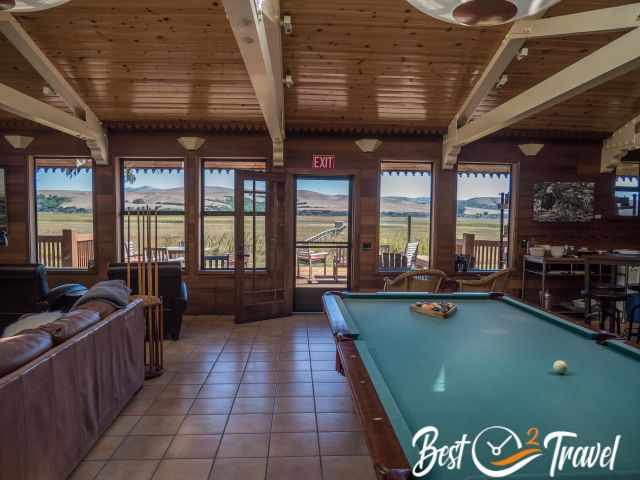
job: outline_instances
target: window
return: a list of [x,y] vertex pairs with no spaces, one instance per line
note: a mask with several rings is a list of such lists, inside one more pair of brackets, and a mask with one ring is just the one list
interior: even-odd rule
[[419,162],[382,161],[381,166],[380,182],[379,251],[379,267],[381,271],[400,271],[421,268],[428,268],[430,264],[429,254],[430,250],[431,215],[432,210],[431,197],[432,184],[431,173],[431,164]]
[[[202,164],[201,225],[202,238],[201,267],[205,270],[233,270],[235,266],[235,170],[248,170],[265,171],[265,161],[215,160],[204,160]],[[245,185],[245,250],[248,255],[245,266],[253,268],[266,268],[265,205],[266,195],[264,182],[250,182],[252,185]],[[255,199],[255,216],[253,213]]]
[[627,217],[636,217],[640,216],[640,176],[616,176],[615,193],[616,207],[617,215]]
[[160,261],[181,261],[184,266],[185,252],[185,204],[184,161],[180,159],[127,159],[122,162],[122,184],[123,198],[121,210],[123,247],[122,259],[137,257],[140,245],[134,216],[130,226],[126,213],[148,208],[158,213],[158,249],[157,256]]
[[91,159],[79,158],[36,158],[34,167],[36,247],[37,261],[49,268],[60,269],[80,269],[85,270],[93,267],[95,258],[94,243],[93,186],[93,165]]
[[504,164],[458,164],[456,232],[456,271],[474,270],[481,271],[491,271],[505,268],[508,263],[509,248],[511,184],[511,166]]

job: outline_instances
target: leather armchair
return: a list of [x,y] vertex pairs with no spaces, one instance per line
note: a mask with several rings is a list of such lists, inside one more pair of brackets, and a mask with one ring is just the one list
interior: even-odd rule
[[[159,295],[163,299],[164,331],[165,338],[170,338],[174,340],[178,340],[180,336],[183,315],[186,309],[188,302],[188,289],[186,284],[182,279],[182,267],[180,262],[160,262],[158,266],[159,282]],[[127,263],[116,263],[109,265],[108,272],[109,279],[127,281]],[[133,293],[138,292],[137,279],[137,264],[131,263],[131,283],[130,287]]]
[[78,298],[88,290],[81,284],[64,284],[49,290],[47,271],[43,264],[23,264],[21,265],[0,265],[0,332],[5,327],[25,314],[54,310],[60,310],[67,311]]

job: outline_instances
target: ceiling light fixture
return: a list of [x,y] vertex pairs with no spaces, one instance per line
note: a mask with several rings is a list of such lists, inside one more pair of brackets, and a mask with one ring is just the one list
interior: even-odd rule
[[560,2],[562,0],[406,0],[412,5],[423,13],[447,22],[467,26],[492,26],[507,23],[537,14]]
[[18,13],[35,12],[50,9],[65,4],[71,0],[0,0],[0,10],[5,11],[11,11],[11,13]]

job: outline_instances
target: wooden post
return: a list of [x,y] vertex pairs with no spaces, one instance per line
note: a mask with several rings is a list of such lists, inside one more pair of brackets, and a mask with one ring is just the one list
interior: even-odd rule
[[78,266],[78,258],[77,235],[74,230],[66,229],[62,229],[62,268],[73,268]]
[[470,256],[474,255],[475,247],[475,234],[463,233],[462,255],[470,255]]

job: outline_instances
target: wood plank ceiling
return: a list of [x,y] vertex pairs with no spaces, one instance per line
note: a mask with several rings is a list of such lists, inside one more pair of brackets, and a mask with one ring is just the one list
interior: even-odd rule
[[[294,34],[284,38],[284,69],[292,74],[296,84],[286,91],[286,124],[292,128],[372,128],[444,131],[509,28],[464,28],[440,22],[418,12],[403,0],[281,0],[283,13],[293,17]],[[137,0],[131,3],[118,0],[75,0],[64,6],[36,14],[18,16],[19,20],[102,120],[116,122],[168,122],[177,120],[262,125],[261,113],[220,0]],[[611,132],[640,112],[640,71],[635,71],[516,125],[518,129]],[[528,42],[529,57],[508,67],[509,82],[503,89],[493,92],[478,109],[478,114],[514,96],[614,39],[617,34],[584,36]],[[45,97],[42,92],[43,81],[12,47],[0,36],[0,81],[59,107],[61,103],[57,97]],[[564,0],[549,14],[556,15],[631,3],[635,0]]]

